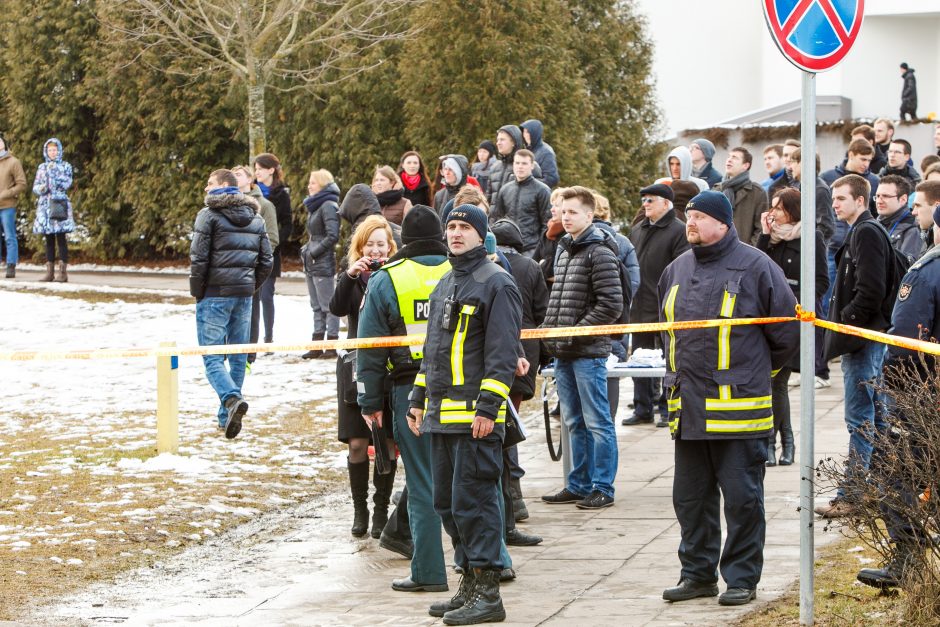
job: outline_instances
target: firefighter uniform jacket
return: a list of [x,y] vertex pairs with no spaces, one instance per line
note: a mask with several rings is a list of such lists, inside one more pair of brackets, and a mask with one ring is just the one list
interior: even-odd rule
[[411,406],[426,409],[421,432],[454,433],[471,433],[473,417],[480,415],[496,421],[494,432],[503,436],[507,401],[517,363],[522,312],[521,295],[511,275],[487,258],[485,248],[480,246],[459,256],[450,255],[452,270],[441,279],[431,296],[427,333],[421,366],[410,399]]
[[[766,438],[773,432],[771,373],[784,366],[799,347],[799,322],[668,331],[663,334],[667,365],[665,379],[671,432],[674,439],[693,440]],[[733,226],[723,239],[710,246],[695,246],[667,266],[659,282],[660,320],[667,321],[794,316],[796,301],[781,269],[762,252],[739,241]]]

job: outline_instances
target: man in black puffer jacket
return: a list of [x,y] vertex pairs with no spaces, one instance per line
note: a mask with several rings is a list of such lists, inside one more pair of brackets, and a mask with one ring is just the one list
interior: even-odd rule
[[[249,341],[252,294],[259,289],[272,270],[273,258],[263,219],[259,214],[257,201],[239,191],[236,178],[232,170],[220,169],[210,175],[206,188],[205,207],[197,214],[191,247],[190,293],[197,301],[196,309],[197,337],[200,345],[244,344]],[[220,406],[217,413],[220,429],[224,429],[228,439],[238,436],[243,416],[249,407],[240,394],[245,374],[247,354],[228,355],[229,370],[225,366],[225,355],[203,355],[208,380],[219,396]]]
[[[496,160],[490,169],[490,179],[487,200],[492,207],[495,203],[500,187],[514,179],[513,168],[515,154],[519,150],[524,149],[525,145],[521,129],[517,125],[509,124],[501,127],[497,132],[496,145],[497,149]],[[543,175],[541,168],[536,161],[532,173],[533,178],[541,180]]]
[[[618,463],[617,441],[607,396],[607,359],[611,351],[610,335],[593,335],[547,339],[544,344],[556,358],[555,374],[562,415],[570,433],[572,467],[565,486],[559,493],[541,497],[548,503],[574,503],[581,509],[601,509],[614,503],[614,484]],[[618,257],[606,244],[604,234],[592,225],[596,200],[588,188],[576,186],[562,192],[561,218],[566,234],[559,242],[560,251],[555,266],[555,275],[543,328],[613,324],[619,320],[624,305]]]

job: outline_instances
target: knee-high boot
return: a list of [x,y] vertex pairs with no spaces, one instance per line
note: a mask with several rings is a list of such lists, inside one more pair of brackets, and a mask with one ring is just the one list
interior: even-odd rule
[[369,480],[369,469],[370,463],[367,458],[365,461],[357,463],[348,462],[348,468],[351,492],[354,508],[354,519],[351,532],[354,537],[362,537],[368,532],[369,514],[367,503]]
[[374,509],[373,507],[371,536],[376,539],[380,538],[385,527],[388,521],[388,509],[395,478],[397,467],[397,460],[391,460],[391,469],[388,474],[382,475],[374,471],[373,476],[373,484],[375,488],[373,499]]
[[789,419],[782,422],[781,429],[782,452],[779,461],[779,465],[792,465],[794,460],[795,448],[794,436],[791,423]]
[[767,439],[767,459],[765,465],[769,467],[776,466],[777,464],[776,456],[775,452],[776,438],[776,434],[772,437]]

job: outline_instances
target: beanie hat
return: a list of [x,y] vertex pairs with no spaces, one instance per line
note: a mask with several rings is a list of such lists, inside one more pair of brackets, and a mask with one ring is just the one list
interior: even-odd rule
[[702,151],[707,161],[711,161],[715,154],[716,150],[714,144],[706,138],[699,138],[690,143],[697,145]]
[[733,211],[731,203],[723,193],[712,190],[706,190],[698,194],[689,201],[685,208],[685,211],[696,210],[706,214],[723,223],[730,227],[733,225]]
[[482,148],[488,150],[491,156],[495,156],[497,154],[497,150],[495,145],[492,141],[488,140],[483,140],[477,148]]
[[407,245],[412,242],[422,240],[433,240],[442,241],[444,237],[439,217],[433,209],[427,206],[418,204],[406,213],[401,225],[402,229],[401,235],[403,244]]
[[675,195],[670,185],[659,183],[642,188],[640,191],[640,196],[648,195],[657,196],[665,199],[671,202],[675,200]]
[[453,220],[459,220],[469,223],[478,233],[482,239],[485,239],[488,231],[488,219],[486,213],[477,206],[469,204],[463,204],[450,211],[446,218],[445,225]]
[[909,68],[909,65],[905,62],[903,62],[900,64],[900,68],[906,70],[910,69]]
[[447,168],[452,170],[457,175],[458,179],[462,178],[464,174],[463,170],[460,165],[456,158],[452,156],[448,156],[443,159],[442,168]]

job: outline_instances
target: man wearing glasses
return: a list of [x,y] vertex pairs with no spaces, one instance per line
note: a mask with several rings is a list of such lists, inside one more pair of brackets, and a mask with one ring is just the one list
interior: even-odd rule
[[910,181],[912,186],[915,186],[922,180],[919,174],[910,162],[910,159],[912,151],[910,143],[902,139],[893,139],[890,144],[887,152],[888,164],[877,175],[882,178],[888,175],[894,174],[905,177]]
[[[678,219],[673,205],[674,193],[670,186],[663,184],[655,184],[640,190],[644,218],[631,230],[630,239],[636,249],[640,270],[640,284],[631,306],[630,322],[659,322],[659,302],[657,288],[659,278],[670,263],[690,248],[685,232],[685,225]],[[656,423],[657,427],[668,427],[665,399],[661,392],[661,379],[649,378],[634,378],[634,414],[622,420],[622,424],[628,426],[653,422],[653,414],[658,409],[659,419]],[[632,340],[633,349],[641,348],[650,349],[662,348],[661,333],[633,333]]]
[[877,220],[889,234],[889,238],[893,247],[913,260],[919,256],[922,246],[922,240],[914,217],[908,207],[908,201],[912,186],[906,178],[896,175],[887,175],[881,179],[879,186],[874,196],[878,215]]

